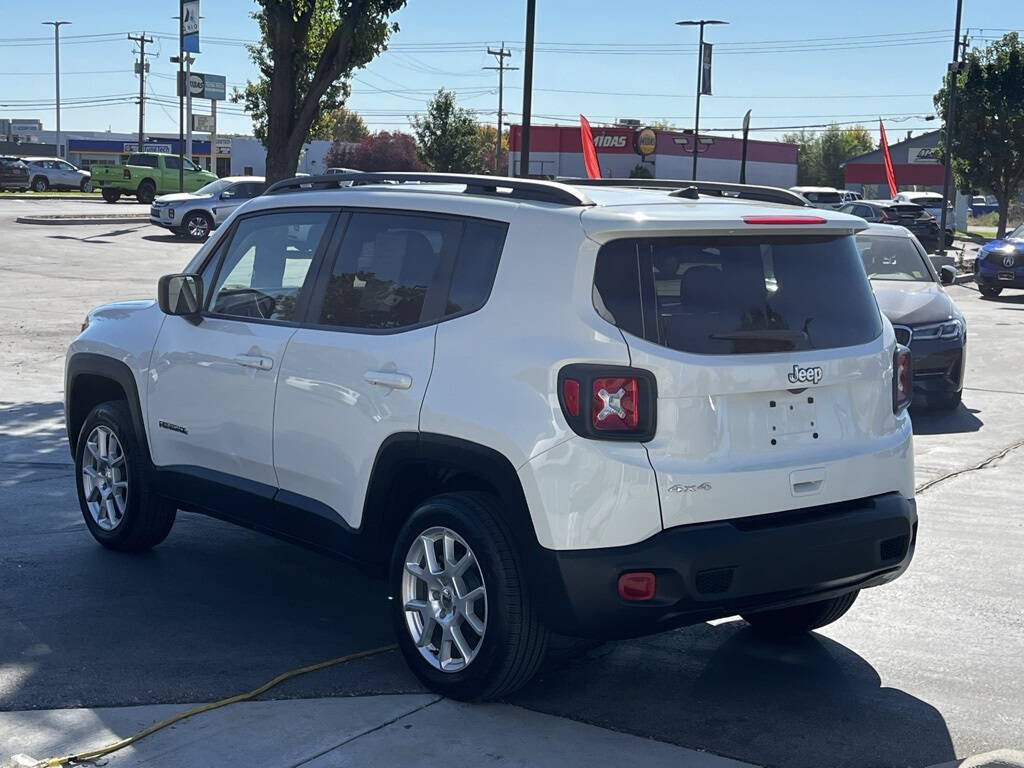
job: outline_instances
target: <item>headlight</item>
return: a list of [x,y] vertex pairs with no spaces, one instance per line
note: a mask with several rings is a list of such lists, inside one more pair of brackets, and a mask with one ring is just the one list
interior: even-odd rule
[[933,340],[937,339],[950,340],[959,338],[964,334],[966,329],[965,322],[960,317],[941,323],[914,327],[912,336],[913,340]]
[[959,338],[963,333],[965,329],[965,323],[960,319],[955,319],[939,326],[939,338],[946,339],[952,339]]

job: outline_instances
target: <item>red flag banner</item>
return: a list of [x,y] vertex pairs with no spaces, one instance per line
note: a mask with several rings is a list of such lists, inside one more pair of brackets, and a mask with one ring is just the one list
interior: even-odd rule
[[893,198],[898,194],[898,187],[896,183],[893,164],[891,158],[883,124],[881,119],[879,120],[880,132],[880,143],[883,154],[885,171],[890,197]]
[[580,126],[584,160],[587,177],[592,179],[601,178],[601,173],[598,161],[592,133],[590,125],[586,118],[581,114],[580,117]]

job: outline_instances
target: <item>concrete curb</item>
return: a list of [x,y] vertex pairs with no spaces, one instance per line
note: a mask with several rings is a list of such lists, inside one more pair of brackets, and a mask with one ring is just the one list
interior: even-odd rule
[[973,273],[962,275],[957,275],[954,281],[954,284],[961,285],[975,282],[975,277]]
[[117,223],[149,223],[149,214],[110,214],[108,215],[58,215],[22,216],[15,219],[16,223],[35,225],[89,225]]
[[9,193],[0,196],[0,200],[10,199],[23,200],[50,201],[86,201],[101,200],[102,196],[98,193],[72,193],[57,195],[50,195],[46,194],[42,195],[30,193],[17,193],[13,194]]

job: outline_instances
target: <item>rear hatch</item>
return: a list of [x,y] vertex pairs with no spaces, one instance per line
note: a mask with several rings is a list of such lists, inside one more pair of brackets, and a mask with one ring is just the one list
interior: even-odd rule
[[645,445],[658,478],[664,526],[737,518],[862,498],[905,488],[910,450],[906,430],[894,416],[891,388],[893,340],[883,335],[883,324],[851,232],[856,220],[829,215],[841,221],[813,225],[738,227],[700,234],[643,236],[637,231],[602,235],[595,274],[595,308],[624,332],[633,366],[654,372],[657,384],[657,425],[655,437]]

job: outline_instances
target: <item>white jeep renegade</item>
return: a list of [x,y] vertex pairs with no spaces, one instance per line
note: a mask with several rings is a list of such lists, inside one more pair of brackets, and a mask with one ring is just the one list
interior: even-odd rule
[[670,190],[425,174],[341,174],[285,180],[234,213],[181,274],[161,279],[157,300],[121,303],[94,309],[66,357],[66,414],[83,516],[94,538],[114,550],[142,550],[166,538],[178,509],[211,515],[359,562],[390,579],[397,642],[413,670],[430,688],[458,698],[495,697],[521,686],[537,670],[552,637],[614,638],[643,634],[736,614],[769,632],[807,631],[838,619],[862,589],[892,581],[909,566],[916,536],[908,353],[876,306],[852,235],[865,223],[839,213],[786,206],[790,193],[766,188],[678,183]]

